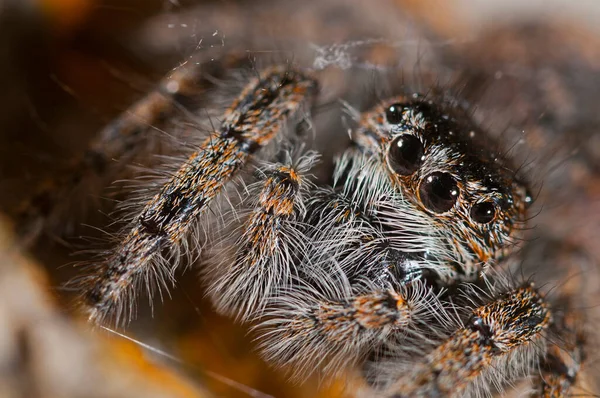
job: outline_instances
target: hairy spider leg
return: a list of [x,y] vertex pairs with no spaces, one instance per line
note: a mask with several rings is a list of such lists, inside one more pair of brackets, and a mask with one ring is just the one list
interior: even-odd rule
[[19,233],[27,244],[33,244],[44,230],[60,235],[72,232],[77,214],[73,215],[72,196],[88,195],[95,196],[118,175],[120,169],[128,165],[130,161],[143,153],[157,142],[158,132],[179,111],[179,107],[197,98],[213,86],[213,81],[206,77],[219,78],[229,68],[242,64],[243,60],[238,57],[231,56],[208,62],[188,62],[176,69],[160,82],[155,89],[141,99],[104,128],[94,137],[83,155],[71,161],[68,169],[43,182],[33,194],[18,207],[16,216]]
[[307,250],[308,239],[301,227],[301,221],[306,212],[305,200],[312,183],[307,173],[316,161],[316,152],[309,151],[295,160],[293,154],[286,152],[287,159],[280,163],[271,163],[259,171],[262,175],[260,180],[249,187],[250,196],[249,213],[245,217],[241,226],[221,241],[221,247],[212,254],[208,264],[203,268],[209,281],[209,293],[218,311],[246,320],[250,318],[260,316],[269,298],[288,285],[294,272],[295,265]]
[[581,311],[570,309],[563,316],[560,322],[552,322],[556,330],[557,340],[550,343],[540,365],[541,370],[533,381],[535,390],[532,396],[547,398],[559,398],[571,396],[576,385],[577,377],[585,360],[586,337],[583,328],[583,319]]
[[351,294],[335,299],[327,298],[316,289],[307,286],[304,288],[296,287],[293,292],[280,296],[267,313],[265,319],[258,327],[261,332],[261,346],[263,353],[268,360],[281,365],[292,365],[295,378],[299,378],[311,373],[316,365],[328,373],[338,374],[365,360],[374,348],[381,344],[410,334],[410,328],[421,319],[426,320],[425,313],[431,308],[424,303],[430,303],[434,299],[428,290],[414,287],[397,289],[366,289],[364,294]]
[[486,376],[486,372],[496,372],[509,355],[540,341],[551,321],[551,314],[546,302],[531,284],[516,289],[487,304],[474,309],[465,325],[457,330],[444,342],[427,355],[409,371],[400,376],[399,380],[393,385],[387,395],[395,398],[408,397],[457,396],[466,390],[477,378]]
[[176,253],[182,246],[197,218],[206,211],[212,201],[221,191],[227,182],[238,172],[257,150],[266,145],[281,132],[287,120],[306,107],[316,93],[317,84],[314,79],[298,71],[284,67],[273,67],[262,72],[248,84],[241,94],[226,111],[219,127],[181,167],[175,174],[145,206],[123,239],[100,266],[90,282],[90,287],[85,298],[89,306],[89,319],[95,322],[101,321],[115,309],[118,321],[127,302],[127,293],[134,293],[134,288],[140,277],[155,278],[164,287],[165,275],[176,266],[164,265],[164,252]]

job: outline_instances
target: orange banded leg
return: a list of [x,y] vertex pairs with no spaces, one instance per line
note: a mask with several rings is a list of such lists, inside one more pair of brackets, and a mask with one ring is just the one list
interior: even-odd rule
[[110,183],[124,166],[144,152],[157,141],[158,135],[157,131],[167,128],[169,120],[177,114],[180,106],[196,99],[206,92],[213,84],[206,76],[218,77],[231,66],[242,63],[240,59],[233,57],[228,57],[220,61],[213,61],[200,63],[190,62],[177,69],[159,83],[155,90],[146,95],[98,133],[82,156],[73,160],[66,170],[54,179],[45,181],[16,211],[16,221],[23,243],[33,243],[45,229],[58,234],[70,233],[79,214],[73,215],[73,197],[100,196],[100,190]]
[[345,299],[334,300],[321,298],[310,287],[285,297],[280,297],[273,305],[279,307],[268,312],[266,319],[260,326],[263,340],[261,346],[266,357],[275,363],[283,365],[295,365],[293,370],[296,377],[301,377],[314,371],[316,366],[327,373],[336,373],[349,368],[365,359],[371,352],[373,348],[406,335],[410,330],[414,321],[423,317],[424,302],[433,298],[424,290],[409,292],[407,288],[401,291],[374,289],[370,292]]
[[307,173],[316,160],[316,153],[310,152],[294,160],[291,154],[286,153],[287,159],[284,163],[273,164],[262,170],[263,178],[251,186],[249,191],[252,198],[251,210],[232,238],[224,238],[222,251],[214,254],[210,264],[205,268],[210,284],[210,293],[219,311],[246,319],[260,315],[269,298],[288,285],[293,274],[299,253],[306,253],[308,240],[299,224],[306,212],[304,201],[311,185]]
[[502,362],[510,363],[508,356],[541,339],[551,320],[551,314],[545,302],[532,286],[526,286],[514,290],[490,303],[474,309],[468,322],[454,333],[444,342],[427,355],[411,369],[403,373],[386,394],[395,398],[406,397],[431,397],[460,396],[477,378],[489,376],[493,377],[492,372],[500,372],[499,368],[504,366]]
[[171,279],[174,265],[164,264],[171,258],[177,259],[178,251],[185,248],[185,243],[192,229],[224,187],[248,161],[257,150],[266,145],[282,131],[288,119],[307,109],[316,92],[317,85],[315,80],[298,71],[283,67],[274,67],[264,71],[250,82],[225,113],[217,130],[201,144],[198,150],[189,157],[153,198],[148,201],[123,238],[87,282],[88,289],[85,299],[89,306],[89,318],[96,323],[115,311],[117,320],[123,318],[122,312],[127,304],[133,306],[133,299],[126,294],[133,293],[138,283],[145,281],[151,288],[158,280],[158,287],[164,286],[167,278]]

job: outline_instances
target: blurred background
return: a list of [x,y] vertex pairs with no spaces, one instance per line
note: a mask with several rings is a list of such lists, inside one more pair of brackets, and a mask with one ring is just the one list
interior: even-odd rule
[[[374,38],[391,45],[369,47],[360,54],[374,64],[400,59],[403,70],[412,71],[417,63],[460,84],[461,95],[477,109],[476,116],[509,143],[520,136],[525,141],[515,157],[530,164],[540,204],[535,237],[542,242],[583,254],[594,265],[600,258],[599,236],[600,218],[600,2],[591,1],[380,0],[273,1],[177,0],[0,0],[0,212],[2,220],[0,275],[0,397],[109,396],[263,396],[286,397],[343,396],[344,380],[325,385],[314,379],[301,385],[289,383],[284,375],[265,364],[254,351],[247,329],[215,314],[206,300],[194,271],[181,276],[171,298],[151,312],[140,307],[142,317],[122,332],[173,355],[176,359],[143,350],[122,338],[101,330],[92,330],[78,319],[70,292],[60,287],[73,276],[73,253],[83,248],[81,240],[43,235],[35,244],[21,245],[16,209],[45,181],[67,173],[71,160],[80,157],[100,130],[152,90],[160,79],[187,60],[221,46],[221,53],[241,49],[257,53],[284,49],[298,55],[301,63],[317,59],[313,49]],[[93,212],[78,222],[102,226],[107,217]],[[92,227],[75,231],[72,237],[95,234]]]

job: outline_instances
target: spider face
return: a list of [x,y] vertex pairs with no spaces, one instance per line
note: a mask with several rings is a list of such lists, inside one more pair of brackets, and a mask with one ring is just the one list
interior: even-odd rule
[[527,204],[531,201],[526,186],[517,179],[508,162],[499,155],[487,137],[464,113],[443,104],[437,104],[418,95],[410,97],[398,97],[385,101],[363,116],[355,139],[361,150],[380,158],[385,165],[385,176],[406,201],[411,204],[414,212],[430,222],[439,239],[435,246],[448,248],[442,257],[428,260],[446,262],[452,270],[442,275],[444,280],[472,279],[477,272],[490,262],[499,260],[512,252],[524,223]]

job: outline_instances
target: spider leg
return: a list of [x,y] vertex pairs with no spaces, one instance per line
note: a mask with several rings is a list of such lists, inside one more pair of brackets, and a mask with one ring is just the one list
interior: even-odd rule
[[545,335],[545,349],[529,371],[530,377],[525,384],[531,397],[553,397],[558,398],[581,395],[593,395],[590,391],[596,391],[594,384],[595,380],[589,377],[593,368],[591,358],[595,356],[595,333],[594,329],[595,319],[591,310],[596,304],[598,277],[596,262],[590,257],[589,252],[576,243],[565,241],[559,241],[547,234],[540,234],[538,239],[527,247],[523,254],[524,262],[519,266],[525,269],[526,274],[534,274],[539,284],[546,283],[548,291],[545,295],[552,308],[552,321]]
[[304,201],[312,184],[307,173],[316,161],[316,153],[310,151],[294,160],[294,154],[285,151],[285,161],[280,163],[271,163],[259,171],[263,177],[256,183],[249,187],[250,196],[249,214],[244,215],[242,225],[223,239],[219,248],[209,256],[209,263],[204,268],[210,286],[209,293],[218,310],[223,313],[232,314],[244,319],[260,314],[269,298],[276,293],[277,289],[285,288],[294,272],[294,266],[298,257],[307,252],[308,239],[302,230],[301,221],[307,211]]
[[[147,202],[124,237],[87,282],[88,288],[85,299],[89,306],[89,319],[97,323],[115,310],[117,319],[122,318],[124,306],[137,285],[144,277],[149,288],[155,284],[152,278],[158,281],[158,286],[165,285],[166,278],[172,280],[172,273],[177,265],[164,264],[171,259],[177,260],[180,249],[185,249],[186,239],[200,216],[207,211],[211,203],[224,187],[251,158],[253,154],[280,133],[289,119],[306,108],[316,92],[316,81],[298,71],[283,67],[274,67],[263,71],[251,81],[225,112],[219,126],[181,166],[153,198]],[[133,299],[128,304],[133,306]]]
[[[529,348],[535,348],[541,340],[551,321],[550,311],[545,301],[531,284],[514,289],[491,302],[473,309],[467,322],[452,334],[442,343],[421,359],[412,368],[400,373],[400,377],[386,392],[387,396],[402,397],[458,396],[484,377],[492,381],[482,384],[488,388],[503,381],[494,381],[494,378],[518,372],[516,368],[528,362],[523,357],[514,363],[510,361],[512,355],[526,355]],[[499,371],[502,366],[508,367],[505,372]]]
[[232,66],[241,64],[242,60],[232,56],[218,61],[202,62],[188,62],[175,70],[159,83],[155,89],[128,109],[115,120],[100,131],[92,140],[88,148],[82,156],[71,161],[68,169],[58,175],[53,179],[45,181],[16,211],[16,217],[19,233],[26,244],[32,244],[44,230],[50,230],[54,233],[62,234],[71,232],[77,214],[73,214],[73,201],[67,199],[84,196],[98,197],[102,188],[111,183],[120,170],[141,154],[147,152],[148,148],[157,144],[158,131],[162,130],[170,119],[179,111],[179,107],[193,101],[208,90],[213,84],[207,76],[217,78]]
[[298,286],[286,294],[282,294],[267,312],[265,319],[258,327],[261,331],[261,348],[267,359],[280,365],[293,365],[294,377],[302,377],[313,372],[316,366],[328,373],[339,373],[364,360],[376,346],[380,346],[391,340],[400,339],[410,333],[414,323],[426,318],[425,314],[430,310],[429,304],[436,299],[428,289],[416,284],[410,287],[384,289],[364,286],[361,293],[339,292],[338,298],[328,298],[317,288],[308,285]]
[[534,391],[531,397],[556,398],[569,397],[576,385],[577,377],[586,358],[585,351],[587,340],[583,329],[584,321],[583,313],[567,305],[560,316],[555,315],[551,327],[552,334],[556,336],[548,344],[545,354],[541,360],[539,374],[533,379]]

